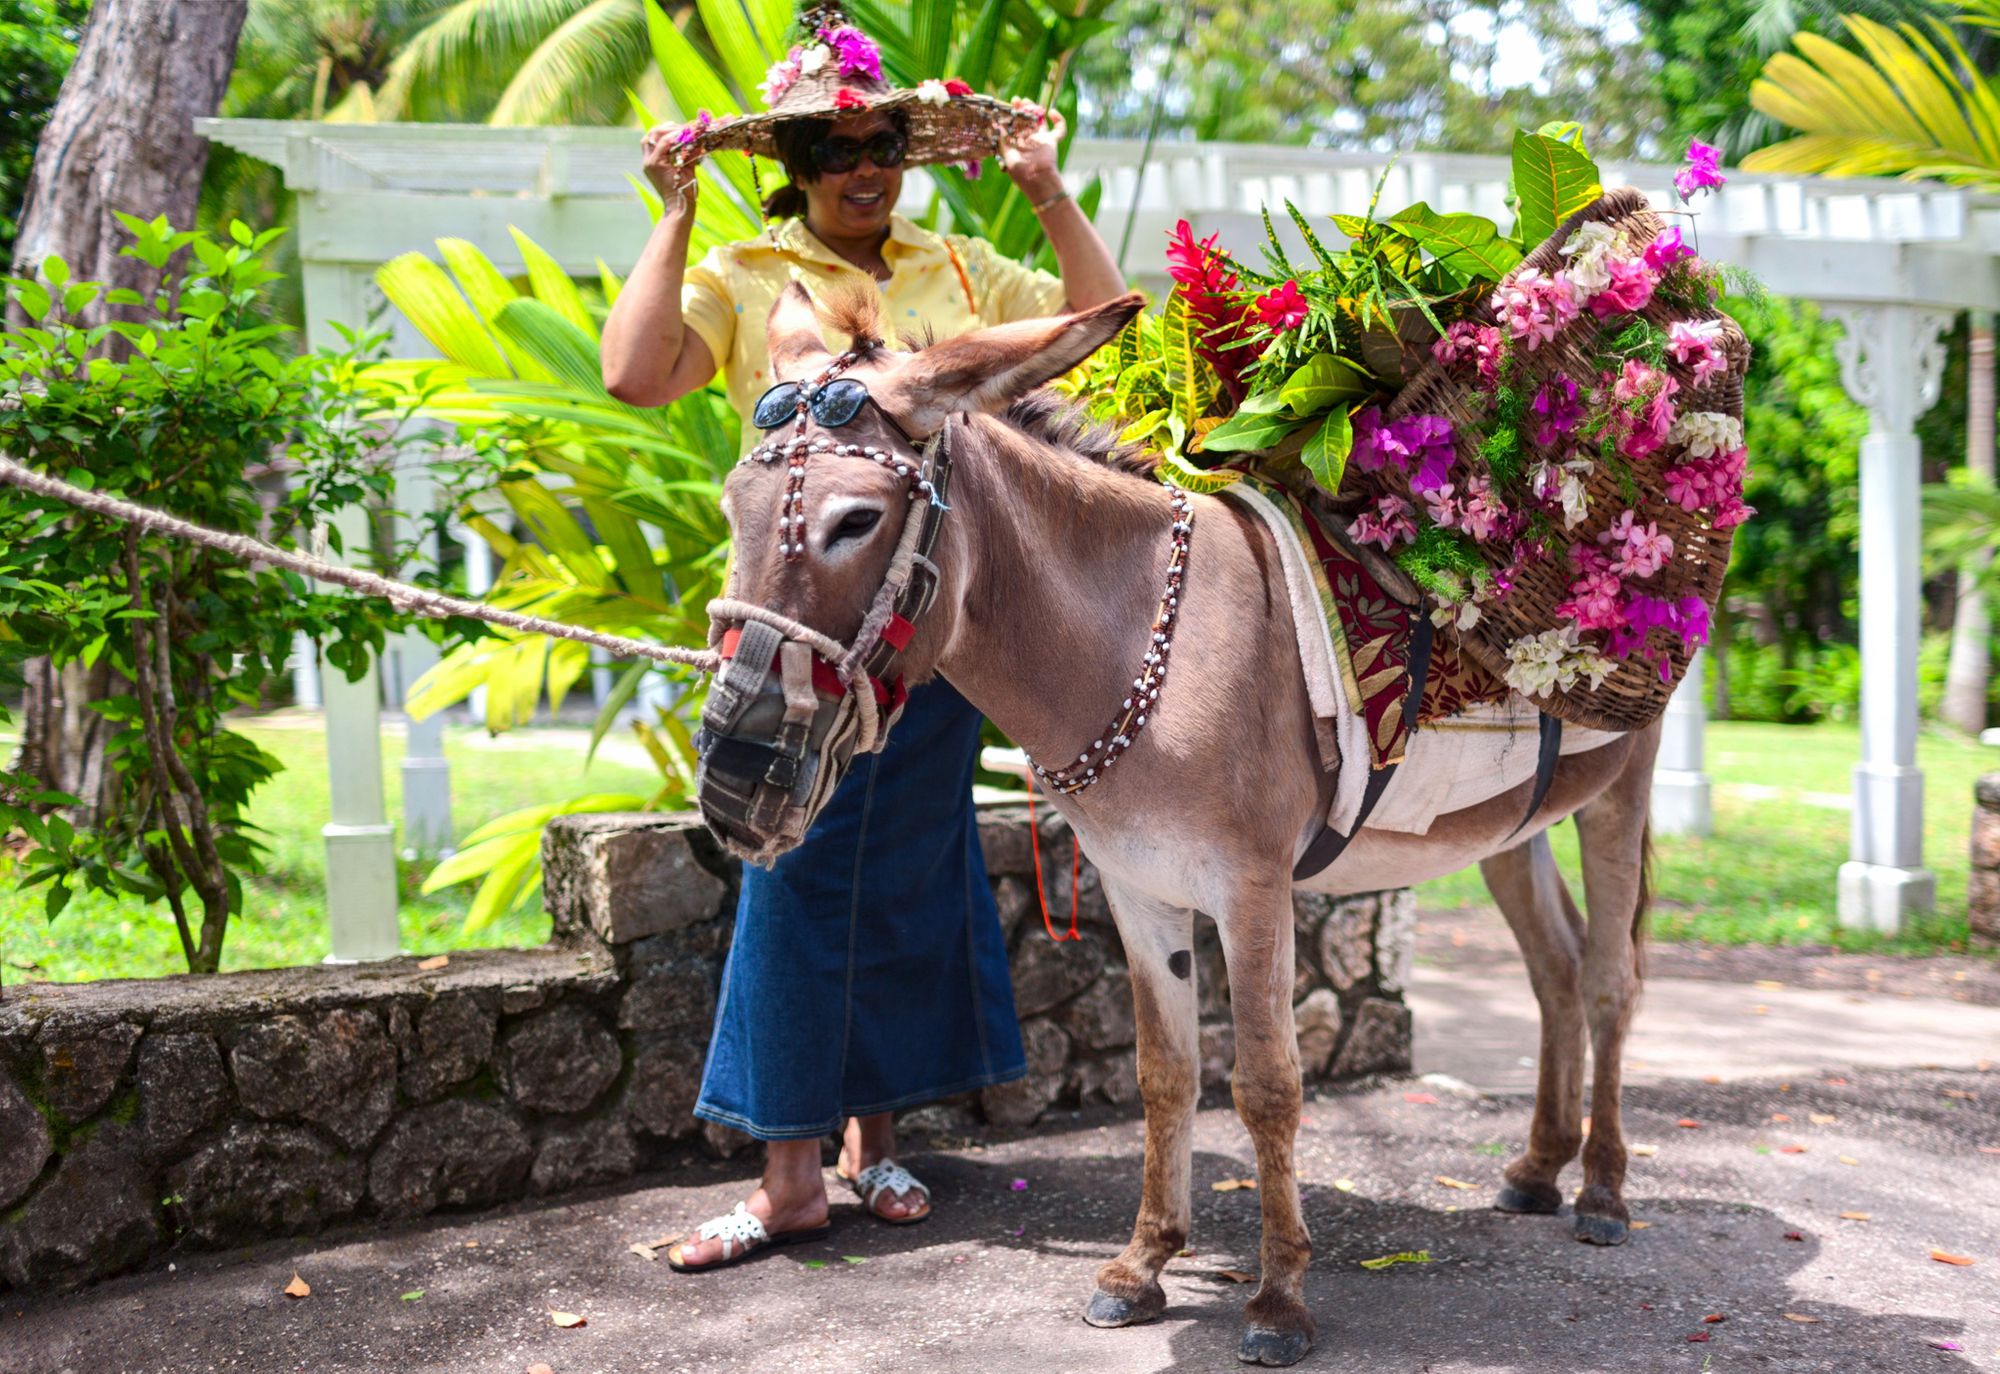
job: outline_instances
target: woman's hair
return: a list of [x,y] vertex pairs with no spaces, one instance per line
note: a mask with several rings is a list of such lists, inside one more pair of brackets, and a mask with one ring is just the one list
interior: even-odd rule
[[[818,180],[820,173],[812,158],[812,148],[831,134],[835,124],[830,119],[796,118],[778,122],[771,132],[779,159],[790,181],[772,192],[764,201],[764,213],[768,220],[803,217],[808,207],[803,185]],[[908,122],[905,112],[899,108],[887,112],[893,128],[908,137]]]

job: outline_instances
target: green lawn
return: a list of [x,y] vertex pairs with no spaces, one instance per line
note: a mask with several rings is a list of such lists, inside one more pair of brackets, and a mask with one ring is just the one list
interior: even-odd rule
[[[324,737],[315,720],[301,716],[282,728],[256,723],[239,727],[287,767],[260,795],[252,812],[270,849],[267,875],[248,884],[244,912],[231,922],[224,949],[225,970],[319,962],[329,952],[324,907],[324,850],[319,831],[329,818]],[[23,893],[0,875],[0,980],[10,984],[34,977],[66,981],[116,976],[155,976],[186,971],[168,909],[95,894],[79,895],[53,924],[44,920],[41,890]],[[445,747],[452,769],[454,820],[460,836],[502,813],[588,791],[653,792],[659,783],[653,770],[600,759],[585,774],[576,730],[565,730],[553,741],[530,728],[489,742],[480,728],[450,730]],[[427,898],[416,891],[428,866],[403,864],[402,945],[411,952],[538,944],[547,938],[548,924],[538,905],[503,915],[475,934],[461,929],[472,888],[461,886]],[[383,738],[388,815],[399,816],[402,739]]]
[[[1859,726],[1835,724],[1803,726],[1718,722],[1707,727],[1707,766],[1715,788],[1716,835],[1709,839],[1661,837],[1657,840],[1656,895],[1652,925],[1653,938],[1706,940],[1722,943],[1833,944],[1848,948],[1963,949],[1967,938],[1966,897],[1974,779],[1982,772],[2000,770],[2000,750],[1930,730],[1919,738],[1918,760],[1925,773],[1926,862],[1938,876],[1937,914],[1894,939],[1836,927],[1836,868],[1848,857],[1850,812],[1829,803],[1849,796],[1851,768],[1859,755]],[[1434,908],[1490,903],[1476,869],[1420,886],[1419,903]],[[1577,893],[1575,827],[1564,825],[1553,835],[1556,854]]]
[[[1937,917],[1893,940],[1835,928],[1833,916],[1836,868],[1848,851],[1848,812],[1826,803],[1846,795],[1860,740],[1855,727],[1717,723],[1708,730],[1708,762],[1716,786],[1717,838],[1659,840],[1655,938],[1925,949],[1963,948],[1972,782],[1979,772],[2000,769],[2000,752],[1939,734],[1924,735],[1918,754],[1926,773],[1927,859],[1939,876]],[[245,732],[284,761],[288,769],[261,796],[256,813],[271,849],[269,874],[251,884],[245,913],[231,925],[224,967],[236,969],[316,962],[326,954],[321,826],[327,820],[323,735],[302,717],[291,726],[248,725]],[[0,878],[0,981],[148,976],[185,971],[166,909],[98,896],[79,896],[53,925],[43,921],[40,892],[22,894]],[[459,834],[503,812],[587,790],[652,790],[651,770],[603,758],[584,775],[576,732],[519,731],[496,742],[469,728],[448,735]],[[403,946],[416,952],[538,943],[547,936],[546,917],[535,907],[503,916],[475,935],[461,929],[470,889],[420,896],[421,866],[404,866]],[[1488,902],[1476,870],[1424,884],[1419,900],[1434,909]],[[401,740],[383,740],[391,816],[399,810]],[[1564,825],[1555,836],[1556,853],[1575,881],[1575,829]]]

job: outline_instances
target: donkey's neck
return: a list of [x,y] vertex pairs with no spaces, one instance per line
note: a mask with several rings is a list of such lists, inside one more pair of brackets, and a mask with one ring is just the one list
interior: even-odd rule
[[1099,738],[1130,691],[1145,652],[1169,560],[1172,516],[1167,489],[1054,447],[998,421],[979,417],[968,423],[963,456],[956,465],[947,548],[956,612],[937,668],[1037,762],[1052,769],[1070,764]]

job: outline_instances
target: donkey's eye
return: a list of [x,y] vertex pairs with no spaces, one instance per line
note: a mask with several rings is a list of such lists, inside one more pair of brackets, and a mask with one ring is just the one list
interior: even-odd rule
[[881,511],[869,508],[859,508],[846,513],[828,540],[829,547],[845,539],[859,539],[874,529],[881,518]]

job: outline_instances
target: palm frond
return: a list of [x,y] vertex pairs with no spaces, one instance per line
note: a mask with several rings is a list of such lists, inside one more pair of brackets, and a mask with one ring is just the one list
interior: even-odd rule
[[590,0],[535,47],[501,93],[487,121],[495,125],[599,124],[619,121],[624,111],[624,92],[650,67],[643,0]]

